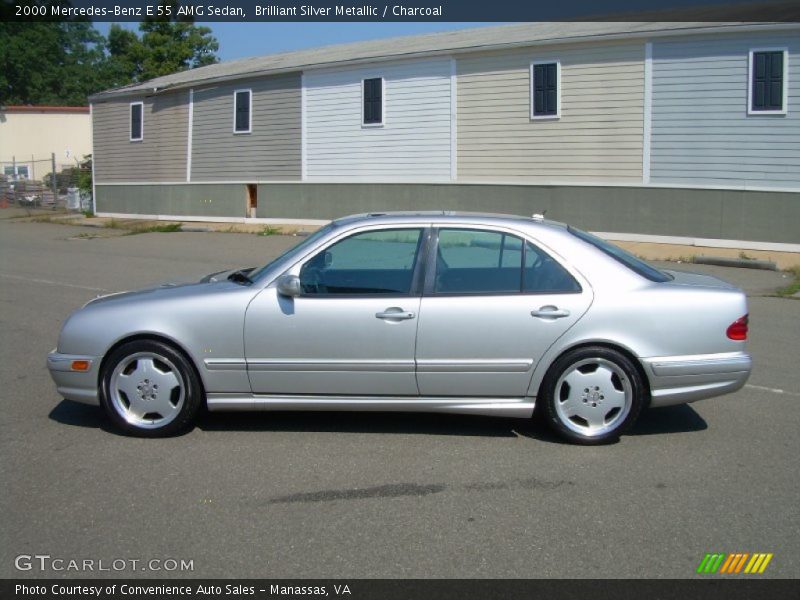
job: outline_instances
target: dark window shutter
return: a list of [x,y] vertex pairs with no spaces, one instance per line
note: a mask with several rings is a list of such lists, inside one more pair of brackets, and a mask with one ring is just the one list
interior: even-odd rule
[[235,132],[247,132],[250,127],[250,100],[251,96],[250,92],[236,92],[235,111]]
[[784,56],[782,51],[773,51],[771,52],[755,52],[753,56],[752,99],[751,105],[754,111],[770,111],[783,109],[783,64]]
[[142,114],[143,106],[140,104],[133,104],[131,107],[131,125],[130,138],[133,140],[137,140],[142,139],[142,120],[143,112]]
[[382,123],[382,78],[364,79],[363,92],[363,104],[364,124],[369,124]]
[[533,74],[534,80],[533,84],[534,92],[534,116],[541,116],[554,115],[558,114],[557,63],[549,63],[547,64],[538,64],[534,65]]

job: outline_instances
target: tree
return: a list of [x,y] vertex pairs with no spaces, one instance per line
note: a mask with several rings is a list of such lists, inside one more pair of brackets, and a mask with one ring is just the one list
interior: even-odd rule
[[[150,18],[139,24],[140,35],[116,24],[112,24],[107,40],[88,22],[75,21],[59,22],[0,22],[0,104],[86,105],[88,95],[110,88],[118,87],[164,75],[217,62],[216,53],[220,46],[209,28],[194,25],[191,17],[178,17],[177,12],[178,0],[163,0],[162,5],[170,7],[170,17]],[[63,0],[28,0],[35,4],[63,3]]]
[[158,17],[148,18],[140,24],[139,28],[143,35],[141,41],[145,49],[145,55],[141,65],[140,81],[210,64],[217,62],[216,52],[220,49],[218,42],[211,34],[211,28],[194,25],[192,17],[186,18],[177,16],[178,0],[167,0],[161,4],[170,6],[172,18]]
[[0,22],[0,104],[34,104],[81,105],[86,103],[86,96],[105,87],[107,82],[103,76],[105,69],[105,39],[87,22],[36,23],[32,22]]
[[111,25],[107,46],[109,57],[107,68],[107,76],[119,85],[132,82],[139,82],[181,71],[211,64],[217,62],[216,52],[220,48],[209,27],[193,25],[193,17],[178,16],[178,0],[162,0],[161,5],[170,9],[162,11],[162,16],[147,17],[139,26],[141,38],[134,33],[115,24]]
[[109,87],[119,87],[134,82],[142,80],[142,65],[145,59],[146,51],[137,34],[114,23],[110,28],[106,45],[108,56],[105,66],[105,78]]

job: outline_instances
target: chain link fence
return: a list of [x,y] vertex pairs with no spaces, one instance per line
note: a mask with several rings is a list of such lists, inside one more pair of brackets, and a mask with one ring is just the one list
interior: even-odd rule
[[14,156],[9,160],[0,160],[0,208],[21,207],[30,209],[39,208],[86,211],[91,209],[91,159],[86,156],[82,162],[74,161],[74,165],[68,164],[56,165],[55,154],[47,158],[30,157],[27,161]]

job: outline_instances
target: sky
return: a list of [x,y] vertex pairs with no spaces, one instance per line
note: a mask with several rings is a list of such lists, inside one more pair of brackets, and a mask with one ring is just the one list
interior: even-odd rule
[[[349,42],[445,31],[491,25],[499,23],[439,22],[416,22],[412,23],[390,22],[288,23],[228,23],[216,22],[210,23],[198,22],[195,24],[210,27],[220,45],[218,56],[223,61],[246,57]],[[111,23],[95,23],[96,27],[103,35],[107,35]],[[138,23],[122,23],[126,28],[138,31]]]

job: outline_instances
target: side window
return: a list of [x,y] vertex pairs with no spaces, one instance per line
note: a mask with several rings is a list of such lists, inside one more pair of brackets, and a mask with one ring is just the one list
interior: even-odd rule
[[384,294],[403,295],[410,294],[422,236],[422,228],[370,231],[354,235],[336,243],[308,260],[300,270],[300,282],[304,295],[345,295]]
[[558,262],[545,252],[529,242],[524,242],[518,237],[504,233],[461,229],[442,229],[439,233],[434,284],[434,293],[450,294],[549,293],[576,293],[581,291],[580,285]]
[[529,242],[526,242],[525,253],[525,265],[523,279],[523,291],[530,293],[571,293],[580,292],[581,288],[577,281],[555,260],[543,251]]
[[521,282],[522,244],[519,238],[502,233],[472,230],[443,229],[439,232],[434,289],[435,293],[500,293],[519,292]]

